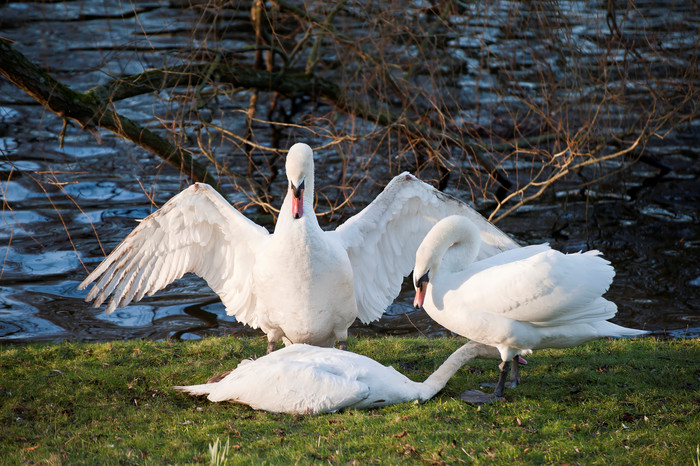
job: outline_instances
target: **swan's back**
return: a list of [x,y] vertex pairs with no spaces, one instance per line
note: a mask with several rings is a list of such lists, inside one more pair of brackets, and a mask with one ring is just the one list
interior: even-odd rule
[[596,338],[642,335],[646,332],[622,327],[607,321],[616,315],[616,304],[602,297],[610,285],[614,276],[614,268],[594,250],[583,253],[565,254],[551,249],[546,245],[538,245],[505,252],[487,259],[473,263],[459,271],[440,276],[440,281],[436,278],[426,310],[432,318],[448,329],[479,342],[497,347],[501,352],[503,360],[509,360],[520,350],[557,347],[571,347]]
[[554,326],[607,320],[615,315],[617,306],[601,297],[610,285],[614,276],[614,270],[608,261],[602,258],[599,251],[589,251],[584,253],[564,254],[551,249],[545,245],[538,245],[505,252],[493,257],[473,263],[462,271],[450,277],[459,289],[459,296],[465,299],[470,307],[485,313],[542,326]]

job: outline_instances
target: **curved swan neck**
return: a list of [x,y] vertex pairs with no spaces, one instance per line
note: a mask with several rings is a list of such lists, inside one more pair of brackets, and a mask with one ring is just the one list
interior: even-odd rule
[[444,388],[450,378],[465,364],[471,360],[479,356],[492,356],[489,351],[489,347],[473,341],[464,345],[451,354],[444,363],[423,382],[422,387],[422,392],[420,398],[421,402],[431,398]]
[[[477,258],[481,243],[481,237],[479,229],[466,217],[454,215],[446,218],[437,223],[426,236],[418,249],[416,264],[416,269],[430,271],[433,278],[442,266],[451,271],[458,270],[471,263]],[[450,264],[442,264],[449,249]]]

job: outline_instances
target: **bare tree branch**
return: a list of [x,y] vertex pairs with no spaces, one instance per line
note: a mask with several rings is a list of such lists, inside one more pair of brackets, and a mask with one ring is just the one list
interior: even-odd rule
[[[166,88],[188,85],[198,86],[207,72],[211,79],[223,83],[228,83],[239,87],[269,91],[275,91],[290,97],[299,93],[325,100],[338,109],[382,126],[398,128],[413,137],[446,140],[452,144],[468,150],[482,168],[505,188],[509,189],[512,184],[505,172],[499,169],[494,162],[487,157],[485,147],[466,138],[461,134],[443,129],[435,129],[419,123],[386,109],[379,108],[351,97],[337,84],[312,74],[284,72],[274,73],[245,66],[232,66],[221,63],[211,72],[211,64],[198,64],[174,67],[163,70],[149,70],[138,75],[122,77],[91,89],[86,95],[109,101],[116,101]],[[521,148],[530,145],[532,141],[524,139]]]
[[64,85],[30,61],[26,57],[11,46],[11,41],[0,37],[0,74],[33,97],[42,105],[62,118],[73,120],[86,129],[104,128],[150,151],[195,181],[206,182],[219,189],[218,181],[195,159],[188,153],[170,143],[153,132],[137,124],[108,108],[110,102],[90,93],[86,94],[77,92]]

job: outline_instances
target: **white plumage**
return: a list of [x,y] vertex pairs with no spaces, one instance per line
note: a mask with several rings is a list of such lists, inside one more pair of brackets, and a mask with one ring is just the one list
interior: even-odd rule
[[423,306],[432,319],[454,332],[478,342],[496,347],[502,356],[501,374],[495,396],[501,396],[510,359],[515,362],[515,371],[511,377],[517,382],[517,355],[539,348],[562,348],[574,346],[596,338],[643,334],[647,332],[622,327],[607,321],[617,313],[616,305],[602,297],[610,285],[614,276],[614,268],[594,250],[583,253],[564,254],[552,249],[546,244],[530,246],[504,252],[476,262],[481,240],[478,228],[466,217],[452,216],[439,221],[425,237],[417,251],[414,273],[416,296],[414,303],[417,307]]
[[234,370],[217,382],[198,385],[172,387],[177,390],[197,396],[205,396],[212,402],[228,401],[249,405],[255,409],[277,412],[304,414],[314,414],[324,412],[333,412],[343,409],[365,409],[416,400],[422,402],[431,398],[443,388],[449,379],[463,364],[476,357],[499,357],[493,348],[470,342],[457,350],[430,376],[422,383],[412,381],[391,367],[385,366],[365,356],[332,348],[323,348],[300,344],[292,345],[255,360],[245,360]]
[[394,178],[373,202],[334,231],[322,231],[313,212],[314,190],[313,152],[307,144],[294,144],[287,157],[286,168],[289,187],[273,234],[244,217],[209,185],[195,184],[169,200],[163,207],[142,221],[80,285],[80,290],[96,280],[86,299],[98,307],[113,293],[107,312],[153,294],[189,271],[203,278],[221,299],[229,315],[254,328],[261,328],[268,336],[270,351],[276,341],[331,346],[338,340],[344,346],[348,328],[357,317],[365,323],[378,319],[399,293],[403,278],[410,273],[415,252],[426,233],[441,218],[454,214],[466,215],[478,226],[482,240],[479,259],[519,246],[469,206],[404,173]]

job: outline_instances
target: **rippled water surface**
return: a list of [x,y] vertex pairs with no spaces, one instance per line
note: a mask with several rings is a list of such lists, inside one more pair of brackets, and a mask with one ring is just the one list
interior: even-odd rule
[[[211,334],[262,334],[246,328],[225,314],[221,303],[201,279],[189,276],[147,299],[109,315],[82,302],[86,293],[75,287],[140,220],[187,184],[181,176],[132,145],[104,132],[99,146],[91,135],[73,128],[66,133],[64,148],[58,146],[61,121],[6,81],[0,79],[0,186],[3,203],[0,224],[0,341],[7,342],[46,340],[105,340],[131,338],[197,338]],[[598,191],[581,191],[564,184],[506,219],[498,225],[523,243],[547,242],[566,252],[595,248],[602,250],[618,271],[608,297],[619,304],[618,323],[677,336],[698,335],[700,323],[700,120],[694,119],[662,139],[652,140],[645,154],[662,162],[666,168],[639,162],[632,169],[615,174],[600,184]],[[39,4],[10,2],[0,5],[2,35],[17,41],[16,48],[38,63],[49,64],[53,75],[82,91],[114,74],[137,73],[161,63],[163,55],[173,53],[194,19],[193,12],[162,2],[135,2],[139,22],[122,21],[122,13],[132,11],[130,3],[77,1]],[[355,334],[412,334],[439,335],[446,332],[421,313],[411,309],[411,287],[407,287],[383,320],[368,326],[354,325]],[[593,39],[591,23],[605,18],[605,11],[571,2],[573,33],[580,36],[579,46],[594,55],[600,45]],[[517,49],[522,36],[505,45],[497,30],[482,25],[505,12],[488,8],[478,22],[482,27],[479,38],[465,37],[453,44],[458,56],[484,44]],[[698,8],[687,7],[675,20],[686,28],[664,37],[673,46],[697,50]],[[160,112],[159,102],[136,98],[124,103],[119,112],[146,125]],[[465,93],[477,93],[482,105],[503,98],[489,95],[491,75],[468,72],[461,81]],[[670,20],[665,9],[647,5],[647,21]],[[523,72],[523,86],[536,90],[538,84]],[[467,199],[468,195],[448,187],[450,194]],[[463,115],[465,119],[485,118],[477,112]],[[494,206],[485,203],[476,206],[486,213]],[[377,178],[387,183],[391,176],[378,173]],[[140,167],[145,178],[135,175],[134,166]],[[232,190],[228,199],[236,201],[240,195]],[[566,73],[565,62],[556,69]],[[321,163],[321,169],[334,169]]]

